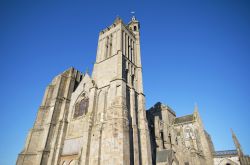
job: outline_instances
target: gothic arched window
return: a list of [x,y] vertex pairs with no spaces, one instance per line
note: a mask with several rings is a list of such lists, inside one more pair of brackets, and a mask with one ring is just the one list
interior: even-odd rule
[[193,134],[192,129],[190,127],[186,127],[184,134],[185,134],[185,138],[188,139],[192,138]]
[[134,75],[131,76],[131,81],[133,88],[135,83],[133,82],[135,81],[134,78],[135,80]]
[[89,100],[88,98],[84,98],[86,99],[82,99],[81,101],[78,101],[75,105],[74,118],[76,118],[83,115],[84,114],[86,114],[88,108]]

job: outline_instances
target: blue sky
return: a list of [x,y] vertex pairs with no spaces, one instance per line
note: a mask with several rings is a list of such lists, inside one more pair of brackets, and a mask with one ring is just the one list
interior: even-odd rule
[[249,127],[250,111],[250,7],[249,1],[227,0],[181,1],[177,0],[151,1],[139,1],[135,0],[121,1],[75,1],[71,2],[61,1],[0,1],[0,72],[1,76],[0,87],[1,94],[0,99],[1,110],[0,165],[11,165],[15,163],[18,154],[22,149],[28,131],[32,126],[45,89],[53,77],[72,66],[82,71],[91,70],[95,61],[98,33],[112,23],[118,14],[126,22],[130,21],[131,11],[136,11],[136,15],[141,24],[141,44],[143,71],[144,87],[147,108],[160,101],[172,107],[176,112],[178,116],[189,114],[193,112],[194,104],[197,103],[206,129],[212,137],[216,150],[234,149],[233,143],[230,132],[230,127],[234,130],[246,154],[250,154],[250,131]]

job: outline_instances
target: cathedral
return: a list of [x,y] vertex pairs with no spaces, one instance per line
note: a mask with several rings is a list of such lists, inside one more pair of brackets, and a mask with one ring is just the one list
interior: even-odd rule
[[213,144],[209,134],[205,130],[197,108],[199,107],[195,106],[193,113],[185,116],[177,117],[175,111],[170,107],[159,102],[148,110],[145,109],[145,96],[143,90],[142,71],[140,47],[140,25],[137,19],[133,16],[130,22],[126,25],[118,16],[115,20],[112,25],[103,30],[99,33],[97,53],[92,75],[86,73],[82,73],[74,68],[70,68],[57,76],[52,81],[47,87],[41,104],[38,110],[36,119],[32,128],[27,135],[25,146],[18,156],[16,164],[19,165],[250,165],[250,158],[243,153],[235,134],[232,132],[236,150],[220,151],[214,151]]

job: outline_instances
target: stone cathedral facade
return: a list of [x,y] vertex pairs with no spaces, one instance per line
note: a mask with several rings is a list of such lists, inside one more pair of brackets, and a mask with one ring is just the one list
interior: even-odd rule
[[214,151],[212,142],[210,137],[204,128],[196,106],[193,114],[181,117],[177,117],[174,111],[169,107],[161,103],[157,103],[153,107],[146,111],[145,106],[145,96],[143,90],[142,71],[140,47],[140,25],[134,16],[128,24],[124,24],[120,18],[117,18],[112,25],[100,32],[98,42],[97,53],[92,75],[84,74],[74,68],[70,68],[54,78],[46,89],[43,100],[39,108],[35,122],[27,137],[24,148],[18,156],[17,165],[157,165],[214,165]]

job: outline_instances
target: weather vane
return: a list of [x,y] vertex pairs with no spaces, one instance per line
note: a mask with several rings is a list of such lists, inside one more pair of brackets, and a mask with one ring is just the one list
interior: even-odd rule
[[132,20],[135,20],[135,11],[131,11],[130,13],[132,14]]

